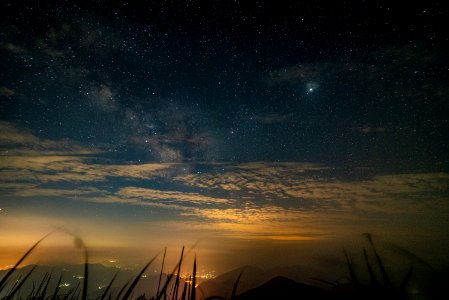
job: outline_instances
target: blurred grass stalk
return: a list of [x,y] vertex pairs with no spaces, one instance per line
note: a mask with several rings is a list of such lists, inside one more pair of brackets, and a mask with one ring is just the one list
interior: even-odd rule
[[[357,270],[347,251],[343,247],[343,251],[349,275],[348,280],[354,290],[346,292],[339,283],[335,284],[316,279],[321,282],[329,284],[340,291],[336,296],[347,292],[348,299],[353,299],[354,295],[358,299],[408,299],[407,289],[414,271],[414,262],[421,262],[415,256],[404,250],[408,257],[413,257],[410,267],[398,284],[394,284],[376,247],[371,234],[367,233],[363,235],[367,238],[370,251],[363,247],[363,259],[369,280],[365,282],[360,274],[360,268]],[[45,273],[37,288],[33,285],[32,290],[26,298],[19,296],[20,290],[38,266],[34,266],[22,277],[12,281],[12,276],[25,259],[32,254],[36,247],[54,232],[49,233],[36,242],[17,262],[12,268],[8,270],[0,281],[0,300],[22,299],[29,300],[79,300],[88,300],[89,264],[89,255],[87,247],[81,239],[72,233],[63,230],[75,238],[75,246],[84,250],[84,275],[82,289],[79,281],[77,286],[64,293],[60,290],[63,274],[59,276],[54,290],[51,295],[47,295],[51,280],[55,277],[50,273]],[[133,298],[142,300],[168,300],[197,300],[197,259],[195,254],[193,265],[193,273],[183,278],[190,278],[184,281],[184,286],[180,290],[182,263],[185,255],[183,247],[178,261],[171,273],[167,274],[164,284],[161,286],[167,249],[165,248],[158,282],[156,295],[150,298],[143,294]],[[129,281],[121,287],[114,299],[118,300],[127,300],[132,299],[134,290],[146,271],[159,255],[158,253],[143,267],[134,279]],[[116,272],[102,294],[95,299],[97,300],[113,299],[111,288],[117,277],[118,272]],[[237,299],[237,289],[242,275],[241,271],[233,285],[230,300]],[[218,296],[209,296],[203,300],[226,300],[225,298]],[[181,298],[177,297],[181,291]],[[7,286],[11,286],[8,291]]]

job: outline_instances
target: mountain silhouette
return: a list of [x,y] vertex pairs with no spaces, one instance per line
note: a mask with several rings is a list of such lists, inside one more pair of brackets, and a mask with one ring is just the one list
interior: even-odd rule
[[280,299],[311,299],[315,300],[334,299],[338,299],[334,293],[309,285],[297,282],[291,279],[282,276],[278,276],[271,279],[258,287],[239,294],[236,298],[236,300],[247,300]]
[[247,265],[227,272],[220,275],[215,278],[202,283],[199,286],[202,293],[206,296],[218,296],[226,298],[230,298],[234,284],[239,275],[242,274],[238,286],[238,291],[245,291],[254,288],[258,286],[269,279],[268,274],[263,269],[256,267]]

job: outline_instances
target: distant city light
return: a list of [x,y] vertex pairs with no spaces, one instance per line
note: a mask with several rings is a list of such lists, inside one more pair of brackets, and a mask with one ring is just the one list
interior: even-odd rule
[[70,283],[63,283],[58,286],[60,287],[69,287],[70,285]]

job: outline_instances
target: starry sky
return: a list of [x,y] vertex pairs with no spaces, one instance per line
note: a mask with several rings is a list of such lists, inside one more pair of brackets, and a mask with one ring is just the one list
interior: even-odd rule
[[[449,58],[448,35],[446,29],[448,14],[440,1],[426,1],[419,4],[393,4],[388,1],[336,1],[332,3],[316,1],[2,1],[0,12],[0,242],[0,268],[13,263],[26,248],[52,229],[62,226],[82,237],[98,259],[146,259],[151,251],[197,244],[196,251],[207,267],[222,270],[249,263],[287,264],[300,259],[297,255],[312,245],[324,250],[332,242],[338,251],[366,231],[403,245],[427,258],[438,260],[449,248],[448,236],[449,190]],[[56,234],[44,246],[50,254],[68,243],[64,234]],[[432,253],[422,250],[432,244]],[[276,255],[280,250],[287,254],[282,258]]]

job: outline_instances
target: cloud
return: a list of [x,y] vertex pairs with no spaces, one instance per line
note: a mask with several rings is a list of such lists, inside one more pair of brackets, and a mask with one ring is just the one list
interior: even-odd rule
[[282,191],[291,186],[295,183],[295,178],[309,171],[316,171],[329,169],[323,165],[310,163],[278,163],[254,162],[235,165],[230,166],[218,174],[213,173],[199,174],[182,174],[174,178],[174,180],[182,182],[187,185],[210,189],[230,191],[243,191],[249,193],[256,193],[259,195],[265,194],[283,198]]
[[40,138],[35,135],[30,131],[19,127],[12,123],[0,121],[0,150],[3,155],[8,155],[27,154],[29,155],[46,153],[48,155],[62,154],[63,155],[78,155],[93,154],[101,152],[100,150],[85,146],[68,139],[57,141]]
[[133,187],[127,187],[119,190],[116,194],[128,198],[139,198],[148,200],[153,201],[174,201],[182,203],[187,203],[205,205],[205,206],[221,204],[230,204],[234,202],[229,199],[220,198],[207,196],[197,193],[186,192],[172,191],[166,191],[154,189],[141,188]]
[[272,113],[267,113],[261,114],[254,116],[254,120],[264,124],[271,124],[287,122],[292,121],[292,120],[295,115],[294,113],[282,114],[274,112],[270,112]]
[[126,165],[102,164],[95,164],[89,163],[88,158],[77,156],[34,156],[0,156],[0,179],[5,182],[18,182],[22,181],[39,183],[60,182],[88,182],[105,181],[109,178],[116,177],[121,177],[131,179],[148,179],[158,174],[158,171],[170,168],[170,164],[142,164],[136,165],[130,164]]
[[127,198],[119,197],[112,195],[102,195],[104,196],[92,197],[81,197],[78,199],[87,202],[107,204],[120,204],[125,205],[140,206],[157,208],[172,209],[181,210],[185,209],[181,206],[172,204],[163,204],[155,202],[145,201],[139,198]]
[[[445,61],[444,55],[445,51],[441,46],[424,44],[420,46],[412,45],[386,47],[356,54],[345,60],[325,60],[312,63],[301,63],[270,72],[265,78],[265,82],[269,85],[287,84],[293,86],[304,86],[306,91],[310,88],[314,89],[320,82],[337,82],[340,87],[346,91],[352,91],[355,96],[366,97],[369,92],[371,97],[385,101],[393,99],[411,99],[420,102],[432,94],[437,102],[444,106],[442,96],[447,95],[448,87],[441,82],[429,77],[422,79],[422,74],[434,73],[434,69]],[[388,82],[402,82],[402,91],[400,92]],[[328,85],[327,89],[336,87]],[[357,90],[355,87],[364,87]]]
[[267,162],[262,161],[258,162],[253,162],[237,164],[232,167],[237,169],[250,170],[257,170],[262,173],[272,174],[272,172],[276,172],[281,169],[287,169],[296,172],[303,173],[308,171],[326,170],[330,168],[322,164],[317,163],[299,162]]
[[[102,151],[85,147],[72,141],[53,141],[37,137],[31,132],[7,122],[0,122],[0,145],[4,154],[0,158],[0,178],[6,190],[8,185],[26,185],[29,192],[37,186],[50,183],[107,182],[112,178],[120,178],[130,180],[148,180],[156,178],[172,183],[182,184],[195,190],[191,192],[165,191],[127,186],[113,196],[136,203],[151,199],[164,202],[188,203],[198,205],[224,205],[238,208],[248,201],[263,206],[270,200],[282,207],[314,211],[349,211],[358,209],[366,211],[376,209],[392,212],[396,212],[401,209],[399,204],[411,197],[421,198],[422,194],[448,191],[449,174],[443,173],[419,174],[400,174],[379,176],[364,180],[352,181],[335,178],[331,169],[323,165],[310,163],[278,163],[256,162],[233,165],[225,164],[213,167],[212,171],[203,173],[188,172],[191,168],[190,164],[157,163],[135,164],[106,164],[94,163],[90,160]],[[428,202],[418,202],[409,208],[417,209]],[[52,193],[44,188],[39,193]],[[100,190],[98,198],[106,192]],[[63,191],[56,190],[55,195]],[[230,201],[235,198],[237,202]]]
[[[175,215],[178,222],[220,235],[235,238],[280,240],[284,241],[320,239],[346,232],[356,231],[353,224],[361,224],[385,230],[385,225],[376,223],[377,218],[388,215],[400,222],[410,222],[405,219],[418,214],[429,215],[437,208],[440,213],[449,213],[445,199],[449,188],[449,173],[395,174],[367,177],[362,180],[349,180],[337,175],[339,171],[322,164],[290,162],[253,162],[238,164],[214,164],[162,163],[128,164],[99,163],[94,160],[103,154],[97,150],[91,151],[72,141],[54,141],[38,137],[30,131],[7,122],[0,122],[0,145],[5,149],[0,159],[0,188],[8,198],[55,197],[87,202],[147,207]],[[115,186],[116,180],[120,180],[120,186]],[[151,184],[152,188],[142,187],[146,184]],[[197,172],[198,168],[207,171]],[[179,139],[185,138],[184,133]]]
[[120,107],[115,97],[116,97],[115,92],[113,92],[110,86],[103,84],[98,85],[100,86],[92,86],[89,94],[93,104],[103,111],[108,113],[118,111]]
[[20,189],[14,188],[10,194],[19,197],[57,197],[76,198],[80,196],[84,196],[89,195],[96,194],[100,192],[100,190],[93,188],[85,188],[69,189],[47,188],[36,188],[36,186],[30,186],[29,188],[25,188],[21,187]]
[[119,44],[120,39],[120,35],[104,27],[97,19],[92,16],[85,16],[83,24],[78,24],[77,22],[67,23],[62,23],[58,26],[55,26],[48,29],[44,36],[37,37],[35,42],[42,53],[49,56],[54,59],[68,59],[73,55],[80,50],[87,49],[97,57],[104,57]]
[[15,54],[23,54],[27,52],[25,48],[19,45],[14,44],[9,42],[2,44],[2,47],[7,50]]
[[[206,174],[196,175],[200,178],[193,182],[188,179],[187,183],[199,186],[203,189],[215,190],[219,193],[224,191],[231,192],[239,192],[240,196],[234,205],[218,209],[201,209],[181,213],[187,216],[210,220],[210,228],[230,237],[251,239],[299,240],[327,238],[345,233],[356,234],[359,229],[388,233],[388,224],[381,224],[387,220],[395,220],[397,233],[404,228],[415,228],[416,224],[410,224],[419,216],[435,215],[436,208],[441,216],[449,212],[446,202],[446,196],[449,189],[449,173],[398,174],[379,176],[363,180],[343,180],[321,173],[319,177],[307,172],[298,177],[298,173],[288,171],[288,168],[271,166],[268,170],[261,170],[257,167],[251,168],[230,168],[230,171],[212,175]],[[421,228],[416,228],[416,232],[423,233]],[[265,196],[269,201],[262,201]],[[222,183],[229,180],[233,183]]]
[[0,170],[0,178],[4,183],[33,182],[38,184],[52,182],[105,181],[109,177],[119,177],[139,179],[147,179],[164,169],[170,168],[169,164],[101,164],[96,164],[89,162],[94,156],[103,153],[100,149],[85,146],[74,141],[68,140],[55,141],[38,137],[28,130],[19,127],[9,122],[0,121]]
[[88,197],[81,195],[77,199],[90,202],[109,204],[115,204],[150,207],[178,212],[179,216],[176,222],[169,222],[169,224],[180,227],[179,229],[185,229],[187,225],[190,230],[198,230],[202,232],[212,232],[216,235],[235,238],[252,239],[291,240],[312,240],[325,238],[335,234],[336,227],[330,230],[333,218],[330,213],[325,220],[321,216],[307,212],[286,209],[275,205],[261,206],[249,204],[243,207],[236,207],[237,203],[228,199],[206,196],[196,193],[190,193],[174,191],[165,191],[141,188],[128,187],[120,190],[116,193],[106,193],[100,196]]
[[39,187],[38,184],[27,183],[17,182],[1,182],[0,185],[0,190],[3,191],[7,192],[13,190],[22,190],[38,188]]
[[206,223],[208,228],[202,230],[213,230],[224,236],[235,238],[254,239],[289,240],[287,241],[300,240],[311,240],[327,238],[335,235],[338,230],[335,224],[334,215],[328,214],[324,219],[322,215],[314,213],[287,209],[273,205],[259,206],[252,205],[240,208],[233,207],[216,209],[212,208],[196,209],[193,211],[183,212],[182,215],[203,219],[202,223]]
[[155,152],[158,153],[158,157],[160,161],[171,161],[175,162],[178,161],[182,161],[183,158],[181,154],[180,150],[174,149],[166,145],[162,145],[162,146],[155,148]]
[[16,92],[13,90],[3,86],[1,86],[0,89],[0,94],[7,97],[11,97],[16,95]]
[[302,64],[285,68],[271,72],[265,80],[270,85],[285,83],[294,84],[304,80],[309,80],[313,79],[318,78],[323,74],[328,72],[331,68],[336,67],[331,64],[325,63],[318,63],[314,64]]
[[[238,164],[202,164],[201,169],[208,168],[207,172],[197,172],[193,164],[96,164],[82,156],[0,156],[0,188],[8,198],[57,197],[86,202],[148,207],[164,214],[168,212],[177,218],[175,222],[193,229],[231,238],[295,241],[327,238],[345,233],[349,234],[356,233],[361,226],[386,230],[386,225],[376,221],[389,216],[402,224],[414,216],[434,214],[436,207],[441,214],[449,213],[446,202],[446,196],[449,189],[449,173],[396,174],[377,176],[360,180],[347,180],[335,176],[336,170],[320,164],[306,163],[279,163],[257,162]],[[155,178],[162,188],[142,188],[142,184],[155,183]],[[120,187],[113,187],[116,179],[120,179]]]
[[178,102],[165,99],[152,99],[152,108],[143,114],[136,110],[127,109],[125,113],[125,124],[130,130],[129,139],[131,143],[143,153],[147,153],[149,157],[160,162],[180,162],[188,160],[193,160],[195,161],[213,158],[213,154],[216,150],[213,137],[209,133],[206,125],[197,121],[198,117],[202,112],[193,110]]
[[[260,163],[247,165],[237,165],[219,173],[205,174],[182,174],[177,176],[175,180],[191,186],[236,196],[245,197],[257,203],[263,203],[263,200],[283,203],[289,207],[307,210],[338,211],[352,211],[356,209],[369,210],[376,205],[387,213],[400,211],[399,198],[403,202],[410,201],[410,197],[414,196],[420,198],[427,193],[433,193],[437,191],[442,194],[449,189],[449,174],[445,173],[403,174],[376,176],[370,179],[354,181],[335,178],[331,170],[319,165],[283,164],[269,164]],[[415,203],[419,206],[426,206],[425,201],[432,201],[428,199]],[[415,205],[409,209],[416,209]]]
[[383,127],[375,127],[367,125],[368,126],[356,127],[352,128],[353,131],[358,132],[365,134],[378,133],[386,132],[387,130],[387,128]]
[[103,193],[94,197],[84,197],[83,199],[90,202],[113,203],[142,206],[150,206],[179,211],[191,211],[195,206],[201,210],[207,207],[225,206],[232,205],[235,201],[229,199],[207,196],[199,193],[152,189],[129,186],[120,189],[116,192],[109,192],[103,191]]

